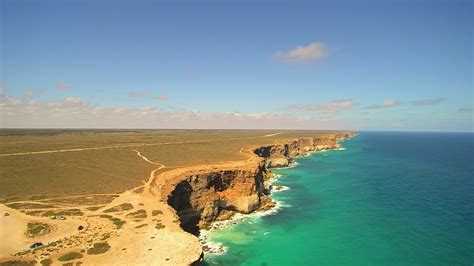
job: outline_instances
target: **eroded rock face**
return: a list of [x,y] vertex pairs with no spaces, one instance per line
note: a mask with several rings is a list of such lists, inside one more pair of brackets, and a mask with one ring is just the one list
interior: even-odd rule
[[277,168],[286,167],[289,165],[289,161],[287,157],[270,157],[272,158],[268,158],[265,160],[267,169],[268,168]]
[[226,216],[229,216],[229,212],[249,213],[255,210],[261,206],[261,198],[266,195],[267,190],[264,188],[265,180],[269,178],[270,173],[266,168],[261,160],[258,163],[242,169],[232,170],[219,170],[201,173],[189,176],[180,182],[168,197],[168,204],[176,210],[180,218],[182,227],[187,231],[197,235],[199,228],[207,227],[211,222],[217,220],[220,215],[227,211]]
[[301,138],[285,144],[281,144],[262,147],[255,150],[255,153],[259,156],[264,158],[266,163],[266,168],[271,168],[286,167],[294,157],[307,154],[308,152],[335,149],[341,148],[337,142],[353,136],[353,133],[346,133],[344,134],[336,135],[332,137],[320,138]]
[[268,197],[269,189],[267,180],[272,176],[270,168],[283,167],[287,166],[294,157],[305,154],[311,151],[316,151],[340,148],[338,141],[352,137],[352,132],[324,138],[302,138],[285,143],[262,147],[254,150],[256,157],[244,166],[236,168],[217,167],[211,170],[193,172],[183,175],[180,180],[167,195],[167,203],[175,209],[180,219],[182,228],[198,236],[200,228],[207,228],[213,221],[227,219],[236,213],[250,213],[260,208],[270,208],[275,205]]

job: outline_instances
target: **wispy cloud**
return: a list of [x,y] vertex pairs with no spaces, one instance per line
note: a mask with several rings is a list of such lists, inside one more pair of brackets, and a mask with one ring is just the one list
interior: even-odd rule
[[323,118],[309,117],[300,117],[291,115],[275,113],[252,113],[226,112],[203,113],[197,110],[178,110],[172,111],[155,107],[132,108],[128,107],[116,107],[110,108],[97,106],[89,103],[78,97],[68,97],[61,101],[49,101],[17,99],[0,94],[0,113],[2,113],[2,127],[60,127],[83,128],[148,128],[152,127],[167,128],[225,128],[256,129],[260,128],[287,129],[314,129],[316,125],[320,129],[341,128],[345,123],[329,121]]
[[391,99],[387,99],[389,100],[385,100],[380,104],[375,104],[364,107],[363,109],[377,109],[393,107],[400,105],[400,102],[397,100]]
[[317,111],[319,112],[330,113],[338,112],[344,110],[353,108],[356,104],[353,100],[349,99],[344,99],[342,100],[336,100],[324,103],[308,104],[298,105],[300,104],[293,105],[289,105],[287,109],[294,110]]
[[63,102],[65,107],[76,107],[88,105],[85,102],[78,97],[66,97]]
[[61,82],[57,84],[56,87],[57,88],[61,90],[65,90],[70,89],[72,88],[72,84],[64,82]]
[[293,64],[304,64],[323,59],[329,55],[329,50],[325,44],[321,42],[314,42],[304,46],[298,46],[292,50],[285,52],[280,51],[273,54],[273,58],[280,60],[286,63]]
[[33,98],[39,95],[38,94],[38,93],[34,91],[30,91],[32,90],[28,91],[27,91],[24,96],[27,98]]
[[139,98],[148,98],[157,100],[162,101],[166,101],[169,99],[167,95],[163,94],[161,94],[154,96],[147,91],[145,90],[143,91],[139,91],[133,92],[129,94],[130,97]]
[[433,99],[425,99],[414,101],[413,104],[417,106],[432,105],[434,105],[442,103],[446,101],[448,99],[444,98],[435,98]]
[[149,92],[145,90],[146,91],[138,91],[130,93],[130,95],[128,96],[133,97],[147,97],[149,96]]
[[168,96],[163,94],[159,95],[152,98],[162,101],[166,101],[168,100]]

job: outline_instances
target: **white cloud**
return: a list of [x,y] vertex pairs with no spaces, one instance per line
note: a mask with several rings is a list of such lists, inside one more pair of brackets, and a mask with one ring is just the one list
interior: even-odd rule
[[156,108],[152,107],[145,107],[140,110],[140,115],[144,116],[154,114],[156,114],[160,111]]
[[181,110],[175,111],[163,110],[152,106],[141,108],[118,107],[112,108],[94,106],[78,97],[68,97],[61,101],[19,100],[0,94],[0,126],[4,128],[43,128],[47,127],[64,128],[163,128],[230,129],[325,129],[343,128],[344,124],[313,117],[307,117],[303,118],[292,115],[273,113],[253,113],[223,112],[203,113],[197,110]]
[[165,101],[168,100],[168,96],[163,94],[159,95],[154,97],[154,98],[161,101]]
[[434,105],[439,104],[446,101],[446,98],[436,98],[432,99],[428,99],[418,100],[414,102],[413,103],[413,104],[418,106],[429,105]]
[[147,97],[149,96],[149,92],[147,91],[138,91],[130,93],[130,97]]
[[151,94],[146,90],[142,91],[139,91],[133,92],[129,94],[130,97],[139,98],[152,98],[161,101],[166,101],[168,100],[168,96],[164,94],[160,94],[156,96],[154,96]]
[[384,100],[381,104],[377,104],[371,105],[364,107],[364,109],[378,109],[392,107],[399,105],[401,103],[398,100],[390,99],[386,100]]
[[329,50],[324,43],[320,42],[314,42],[304,46],[298,46],[294,49],[287,52],[282,52],[280,51],[273,54],[273,58],[280,60],[286,63],[295,64],[304,64],[323,59],[329,55]]
[[336,100],[324,103],[309,104],[301,105],[292,105],[288,106],[289,109],[296,110],[315,111],[327,113],[333,113],[353,108],[356,104],[353,100],[349,99],[345,99],[341,100]]
[[71,107],[75,107],[82,106],[86,105],[86,103],[82,101],[79,97],[68,97],[63,100],[64,106]]

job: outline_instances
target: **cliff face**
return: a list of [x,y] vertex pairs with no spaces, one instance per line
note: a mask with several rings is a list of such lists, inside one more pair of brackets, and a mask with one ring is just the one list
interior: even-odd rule
[[338,141],[351,137],[354,133],[347,133],[325,138],[303,138],[283,143],[258,148],[253,151],[257,156],[249,160],[242,167],[216,167],[212,169],[182,174],[179,182],[173,185],[169,193],[166,193],[168,204],[175,209],[180,219],[182,228],[187,231],[196,235],[199,234],[199,229],[208,227],[213,221],[227,219],[236,213],[249,213],[262,208],[269,208],[275,204],[268,198],[269,188],[266,181],[272,176],[270,168],[288,166],[294,157],[305,154],[310,151],[316,151],[340,148]]
[[245,213],[249,213],[255,210],[264,204],[268,200],[266,197],[266,190],[263,185],[265,180],[269,178],[269,173],[261,160],[246,167],[239,169],[224,169],[194,174],[186,177],[178,183],[167,199],[169,205],[175,209],[181,221],[181,225],[185,230],[194,234],[198,234],[199,229],[206,227],[213,221],[227,218],[236,212]]
[[301,138],[287,143],[261,147],[255,150],[255,153],[259,156],[265,158],[265,164],[267,168],[287,167],[294,157],[304,155],[311,151],[318,151],[336,149],[340,149],[339,141],[352,137],[357,133],[351,132],[342,134],[339,134],[332,137],[318,138]]

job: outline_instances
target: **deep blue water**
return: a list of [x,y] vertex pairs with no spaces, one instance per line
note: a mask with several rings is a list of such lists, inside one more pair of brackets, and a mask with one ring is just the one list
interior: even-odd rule
[[253,216],[234,226],[212,233],[212,240],[227,246],[227,252],[222,256],[206,255],[206,263],[222,265],[474,265],[474,133],[404,133],[364,132],[355,138],[342,144],[347,150],[315,153],[310,156],[298,158],[299,167],[273,171],[281,176],[275,184],[288,186],[290,190],[276,193],[271,196],[285,205],[275,214],[261,217]]

